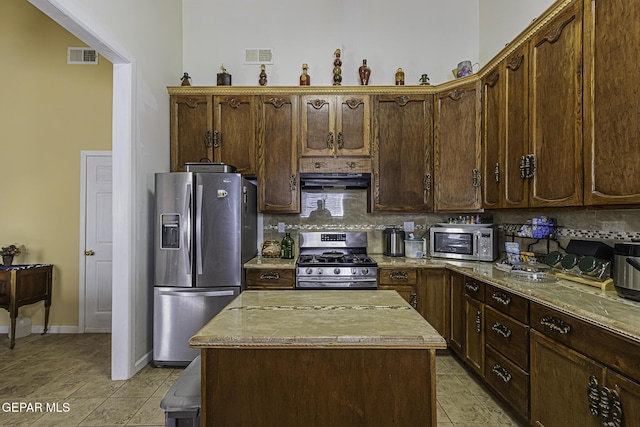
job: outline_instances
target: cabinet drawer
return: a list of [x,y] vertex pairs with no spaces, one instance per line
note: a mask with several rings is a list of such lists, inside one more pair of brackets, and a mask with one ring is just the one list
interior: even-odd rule
[[295,283],[295,270],[291,269],[248,269],[246,276],[246,285],[247,289],[294,289]]
[[620,372],[624,372],[628,377],[640,382],[640,365],[637,360],[640,349],[640,344],[597,326],[593,325],[537,303],[531,302],[531,319],[530,326],[544,334],[593,359],[611,367]]
[[496,351],[487,345],[485,356],[485,380],[490,386],[519,412],[528,418],[529,414],[529,375],[512,362]]
[[409,268],[409,269],[404,268],[394,269],[383,268],[378,270],[378,281],[380,285],[395,285],[399,284],[404,285],[415,285],[417,282],[417,270]]
[[465,277],[465,281],[464,290],[465,294],[479,301],[484,302],[485,298],[485,283],[469,277]]
[[529,301],[525,298],[514,294],[510,292],[488,284],[487,283],[485,291],[486,304],[508,315],[525,324],[529,324]]
[[300,158],[300,172],[342,172],[365,173],[371,171],[371,159],[367,157],[353,158],[355,157],[304,157]]
[[529,368],[529,327],[503,314],[488,305],[485,309],[485,342],[517,364],[521,368],[527,372]]

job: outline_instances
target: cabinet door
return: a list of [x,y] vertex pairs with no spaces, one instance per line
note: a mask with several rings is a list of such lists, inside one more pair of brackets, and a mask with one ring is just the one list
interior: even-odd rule
[[371,115],[370,110],[371,104],[369,96],[363,95],[346,95],[336,97],[336,130],[335,148],[338,155],[359,156],[369,156],[371,144]]
[[[609,411],[605,414],[601,414],[602,421],[613,422],[618,421],[618,423],[613,425],[623,425],[626,427],[640,427],[640,384],[630,380],[608,369],[606,382],[607,386],[604,391],[612,404],[612,407],[616,407],[615,411]],[[620,419],[624,420],[622,424],[619,423]],[[619,407],[615,402],[620,403]],[[615,390],[615,394],[611,393]]]
[[434,116],[434,207],[436,211],[473,211],[481,208],[480,143],[480,82],[437,94],[436,105]]
[[503,207],[520,208],[528,207],[529,201],[529,185],[521,170],[521,163],[529,152],[529,131],[528,108],[529,86],[528,44],[518,49],[506,59],[504,71],[504,101],[506,109],[504,119],[504,143],[503,148],[504,154],[502,160],[500,175],[503,185]]
[[171,116],[170,125],[171,135],[170,150],[170,172],[184,172],[184,164],[188,162],[213,161],[212,140],[212,97],[204,95],[171,95],[170,100],[170,112]]
[[335,125],[335,102],[334,97],[330,96],[314,95],[305,95],[301,97],[301,152],[301,156],[325,156],[332,155],[337,141],[334,131]]
[[236,167],[238,173],[250,176],[256,176],[256,160],[255,149],[256,143],[254,97],[250,95],[229,95],[227,96],[214,96],[214,138],[213,142],[214,162],[222,162]]
[[432,133],[433,127],[432,110],[433,95],[380,95],[375,99],[373,166],[374,171],[373,184],[373,210],[385,211],[432,212],[432,187],[433,183],[432,160]]
[[587,390],[589,386],[591,377],[596,378],[598,388],[603,384],[604,368],[593,360],[554,341],[535,331],[531,331],[530,380],[531,424],[541,426],[602,426],[602,422],[596,417],[591,414]]
[[484,303],[465,295],[465,348],[464,350],[466,363],[482,377],[484,376],[484,354],[485,350],[484,327]]
[[503,64],[500,64],[497,68],[482,79],[483,94],[482,101],[482,139],[483,173],[482,179],[483,185],[483,208],[489,209],[502,207],[504,187],[504,162],[503,157],[505,122],[504,77]]
[[421,269],[419,272],[417,288],[417,302],[420,314],[449,342],[450,336],[450,289],[445,269]]
[[450,339],[449,344],[450,348],[460,356],[464,356],[465,326],[465,279],[464,275],[450,271],[450,308]]
[[262,212],[279,212],[296,213],[300,211],[299,196],[299,178],[297,172],[297,100],[295,96],[288,95],[276,96],[263,95],[259,98],[258,133],[258,209]]
[[534,35],[531,42],[530,83],[530,149],[535,158],[535,169],[531,183],[530,205],[534,207],[551,206],[582,206],[583,178],[582,147],[582,1],[575,0],[573,4],[553,19]]
[[640,32],[630,24],[640,22],[640,1],[615,1],[593,0],[585,11],[585,70],[584,113],[585,145],[584,149],[585,205],[640,204],[640,174],[636,171],[640,160],[638,148],[640,144],[640,121],[638,117],[640,110],[640,93],[635,72],[628,72],[638,67],[638,47],[640,43]]

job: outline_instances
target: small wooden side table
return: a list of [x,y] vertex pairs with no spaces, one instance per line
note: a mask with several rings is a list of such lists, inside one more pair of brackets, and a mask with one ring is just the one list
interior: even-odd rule
[[35,303],[44,300],[45,314],[44,330],[42,334],[46,333],[48,329],[49,310],[51,305],[52,281],[52,274],[53,266],[49,264],[27,264],[25,265],[0,266],[0,307],[9,311],[11,322],[11,330],[10,349],[14,348],[15,344],[16,320],[18,315],[19,307]]

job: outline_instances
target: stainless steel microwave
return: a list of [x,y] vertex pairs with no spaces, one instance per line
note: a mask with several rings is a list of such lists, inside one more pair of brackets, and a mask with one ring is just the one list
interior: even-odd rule
[[430,257],[437,257],[463,260],[482,261],[492,261],[498,258],[498,239],[497,226],[490,224],[472,225],[444,224],[440,226],[435,226],[430,228]]

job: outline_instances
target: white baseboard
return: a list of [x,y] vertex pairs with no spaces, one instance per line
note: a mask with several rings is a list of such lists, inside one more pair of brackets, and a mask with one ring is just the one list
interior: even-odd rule
[[[58,333],[62,334],[69,333],[79,333],[79,326],[49,326],[47,333]],[[36,334],[42,334],[44,327],[43,325],[34,325],[31,329],[31,333]],[[0,326],[0,333],[4,333],[8,334],[10,328],[9,324],[4,326]]]
[[151,362],[153,358],[153,352],[149,351],[136,361],[135,365],[134,366],[135,372],[137,372]]

